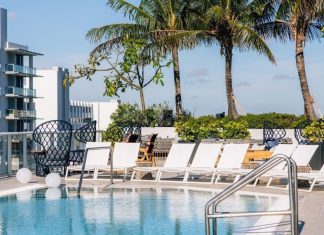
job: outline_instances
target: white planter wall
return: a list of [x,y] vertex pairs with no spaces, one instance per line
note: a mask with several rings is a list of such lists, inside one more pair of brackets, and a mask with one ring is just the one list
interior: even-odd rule
[[[153,127],[155,128],[147,127],[143,127],[142,130],[142,135],[149,135],[153,133],[157,133],[158,135],[158,137],[165,138],[177,138],[177,134],[174,127]],[[249,130],[251,134],[251,139],[263,139],[263,130],[261,129],[249,129]],[[286,129],[286,138],[291,138],[293,142],[293,143],[297,143],[297,141],[294,136],[294,129]]]

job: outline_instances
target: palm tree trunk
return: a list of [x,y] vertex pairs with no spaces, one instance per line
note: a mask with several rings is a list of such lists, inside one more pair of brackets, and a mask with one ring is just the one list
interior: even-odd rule
[[181,93],[180,73],[179,64],[178,52],[178,48],[177,47],[173,47],[172,50],[172,55],[174,74],[175,93],[176,115],[178,118],[179,116],[179,115],[183,114],[182,106]]
[[228,107],[228,114],[230,118],[235,120],[239,117],[238,113],[236,109],[235,102],[233,97],[234,95],[232,81],[232,55],[233,57],[232,50],[234,48],[226,48],[225,51],[225,75],[226,91]]
[[304,37],[303,35],[299,33],[299,35],[297,32],[296,39],[296,49],[295,47],[296,53],[295,57],[296,61],[296,64],[298,72],[300,83],[302,93],[304,102],[304,107],[306,112],[306,116],[310,119],[312,120],[316,120],[317,119],[316,114],[313,107],[312,102],[311,96],[307,80],[305,68],[304,53],[303,48],[304,50]]
[[141,107],[142,112],[145,111],[145,105],[144,92],[142,87],[139,91],[140,93]]

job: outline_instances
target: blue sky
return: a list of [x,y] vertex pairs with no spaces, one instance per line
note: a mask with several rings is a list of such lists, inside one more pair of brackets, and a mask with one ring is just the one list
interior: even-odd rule
[[[8,10],[8,36],[10,41],[28,45],[30,50],[40,52],[45,55],[35,59],[35,67],[40,68],[48,68],[54,66],[59,66],[72,69],[75,64],[85,63],[89,53],[94,46],[84,38],[86,33],[91,28],[113,23],[126,21],[123,15],[114,12],[105,5],[106,0],[46,0],[0,0],[0,6]],[[273,65],[264,57],[252,52],[241,53],[235,50],[233,64],[233,74],[234,92],[242,107],[249,113],[279,112],[303,114],[303,103],[294,58],[294,43],[281,44],[270,40],[269,45],[276,57],[277,65]],[[183,105],[185,109],[189,110],[196,115],[214,114],[227,110],[225,94],[224,69],[224,61],[219,53],[219,49],[217,45],[210,47],[202,47],[189,51],[181,51],[180,58]],[[307,44],[305,51],[306,61],[306,67],[311,91],[324,113],[324,42],[315,41]],[[102,101],[112,98],[103,97],[104,86],[102,76],[97,76],[93,81],[79,80],[71,88],[71,98],[81,100]],[[172,69],[165,71],[165,87],[153,85],[145,90],[146,104],[160,103],[165,101],[174,107],[174,93]],[[139,101],[138,94],[133,91],[121,95],[121,101],[134,103]]]

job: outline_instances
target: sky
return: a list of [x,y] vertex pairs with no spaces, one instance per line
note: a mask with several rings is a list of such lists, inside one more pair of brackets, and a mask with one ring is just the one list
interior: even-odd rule
[[[107,24],[127,22],[122,14],[112,11],[106,4],[106,0],[0,0],[0,6],[8,10],[8,37],[9,41],[25,45],[32,51],[43,53],[45,55],[34,59],[35,67],[40,69],[58,66],[73,70],[75,64],[85,64],[89,53],[95,46],[85,39],[85,35],[90,28],[99,27]],[[266,57],[253,52],[244,52],[234,51],[233,64],[233,75],[234,93],[240,105],[239,112],[257,113],[272,112],[303,114],[303,102],[294,57],[294,43],[281,44],[270,39],[268,43],[276,59],[276,65],[271,64]],[[179,56],[183,107],[196,116],[214,114],[227,111],[227,105],[225,93],[225,70],[224,59],[220,55],[218,45],[208,47],[199,47],[189,51],[181,51]],[[306,68],[311,93],[324,113],[324,39],[308,43],[305,48]],[[104,101],[119,98],[122,102],[139,103],[139,94],[135,91],[131,91],[114,98],[103,96],[104,90],[103,75],[97,75],[92,81],[78,80],[70,89],[71,99],[87,101]],[[147,105],[166,102],[174,108],[174,88],[172,68],[164,70],[165,86],[151,85],[144,90]]]

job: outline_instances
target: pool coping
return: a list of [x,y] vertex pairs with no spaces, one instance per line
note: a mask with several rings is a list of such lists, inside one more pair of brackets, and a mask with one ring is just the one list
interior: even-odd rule
[[46,186],[45,184],[41,184],[35,183],[37,184],[33,184],[19,187],[11,189],[4,190],[0,191],[0,197],[3,197],[19,193],[27,191],[40,189],[45,188],[46,188]]

